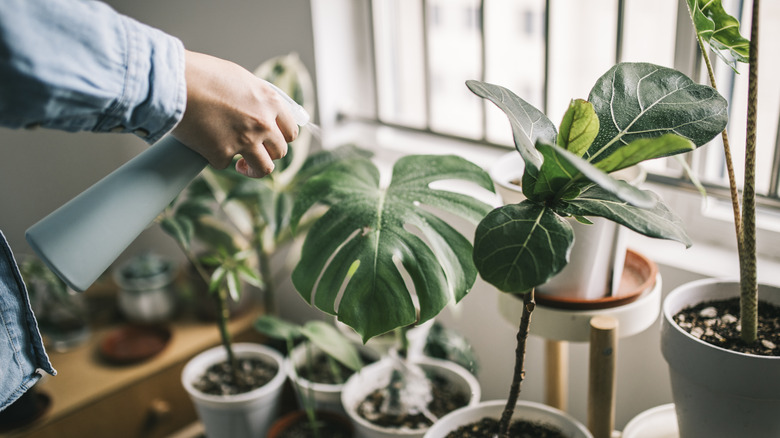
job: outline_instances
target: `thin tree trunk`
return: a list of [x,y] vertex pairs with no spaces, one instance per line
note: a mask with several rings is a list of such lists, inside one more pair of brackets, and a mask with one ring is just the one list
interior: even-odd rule
[[[739,198],[730,145],[727,129],[724,129],[721,134],[723,143],[728,180],[729,180],[730,195],[732,203],[732,209],[734,220],[737,244],[738,254],[743,253],[741,216]],[[711,61],[701,37],[697,35],[697,38],[702,55],[706,65],[711,86],[717,90],[717,86]]]
[[516,338],[517,340],[515,364],[512,383],[506,405],[501,416],[499,437],[503,438],[510,438],[509,429],[515,406],[519,397],[522,382],[525,378],[524,361],[531,317],[532,312],[535,308],[534,289],[524,295],[523,300],[523,311],[519,328]]
[[755,164],[756,142],[757,102],[758,72],[758,39],[759,17],[759,0],[753,0],[750,46],[746,147],[745,158],[745,179],[743,191],[742,227],[743,245],[740,258],[741,296],[740,300],[741,310],[741,338],[748,343],[753,343],[757,341],[757,291],[755,213]]

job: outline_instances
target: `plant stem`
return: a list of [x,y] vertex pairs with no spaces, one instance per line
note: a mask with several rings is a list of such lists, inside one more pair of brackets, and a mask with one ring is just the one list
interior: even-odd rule
[[506,405],[501,416],[499,436],[502,438],[510,438],[509,429],[515,406],[519,397],[522,382],[525,378],[524,361],[531,317],[532,312],[535,308],[534,289],[524,295],[523,300],[523,311],[518,332],[516,336],[517,341],[514,372],[509,394]]
[[263,298],[264,312],[267,314],[278,315],[278,311],[275,296],[275,287],[270,265],[270,255],[264,250],[262,238],[257,247],[257,253],[260,275],[264,285]]
[[758,68],[759,0],[753,0],[750,44],[747,122],[745,161],[745,178],[743,192],[742,231],[743,243],[740,260],[741,293],[740,297],[741,313],[741,338],[748,343],[753,343],[757,341],[757,290],[755,216],[755,170]]
[[[732,206],[737,244],[738,254],[742,254],[743,250],[742,237],[742,228],[739,197],[734,170],[733,161],[727,132],[727,128],[721,132],[724,150]],[[711,86],[717,90],[717,85],[715,80],[714,71],[711,62],[704,45],[701,37],[697,33],[697,38],[700,49],[707,68],[708,73]]]
[[230,313],[227,303],[228,294],[224,287],[220,287],[217,292],[215,299],[217,304],[217,322],[221,338],[222,344],[226,351],[227,357],[227,362],[230,367],[234,383],[239,384],[237,362],[232,348],[231,337],[228,328],[228,324]]

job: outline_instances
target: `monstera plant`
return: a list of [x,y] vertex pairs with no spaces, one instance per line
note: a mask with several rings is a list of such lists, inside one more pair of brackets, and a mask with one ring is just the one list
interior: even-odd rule
[[[318,203],[325,203],[329,209],[311,226],[304,243],[301,258],[292,275],[293,283],[304,299],[353,328],[364,340],[400,327],[427,321],[436,316],[450,300],[458,301],[466,295],[476,279],[477,272],[471,259],[472,243],[441,217],[441,211],[454,214],[475,224],[491,209],[489,205],[474,197],[462,193],[430,188],[434,181],[459,180],[474,183],[492,192],[494,188],[489,175],[476,165],[456,156],[413,155],[404,157],[395,163],[389,185],[381,187],[379,169],[367,158],[348,159],[335,164],[319,175],[310,179],[299,193],[293,209],[291,223],[297,224],[305,212]],[[398,263],[409,276],[414,286],[413,292],[407,287]]]
[[[461,300],[469,291],[478,275],[471,258],[472,248],[470,240],[455,229],[442,214],[457,216],[475,225],[492,207],[475,197],[460,192],[432,188],[431,183],[461,180],[493,192],[493,183],[489,175],[476,165],[458,156],[411,155],[399,159],[393,167],[389,185],[381,185],[379,169],[369,159],[359,158],[341,161],[307,182],[299,193],[293,209],[292,225],[316,204],[325,204],[328,210],[309,228],[300,259],[292,274],[293,283],[304,299],[354,329],[364,340],[415,323],[419,324],[434,318],[449,302]],[[390,384],[383,388],[376,388],[388,402],[381,408],[393,413],[426,412],[432,388],[430,380],[418,377],[423,373],[412,360],[405,360],[401,351],[399,361],[393,360]]]
[[492,210],[477,226],[473,257],[480,276],[504,292],[522,295],[524,302],[520,328],[514,378],[501,423],[502,436],[506,436],[522,380],[525,343],[534,306],[533,293],[535,287],[543,284],[558,273],[569,261],[569,252],[575,236],[566,218],[571,217],[588,224],[588,216],[604,217],[646,236],[680,241],[688,247],[691,243],[680,221],[655,194],[611,177],[609,173],[652,159],[688,152],[706,143],[723,130],[727,121],[727,102],[712,88],[697,84],[683,74],[672,69],[645,63],[622,63],[613,67],[596,82],[587,100],[573,100],[558,129],[543,113],[504,87],[471,80],[466,84],[473,92],[497,105],[509,118],[516,148],[523,160],[522,192],[527,199]]

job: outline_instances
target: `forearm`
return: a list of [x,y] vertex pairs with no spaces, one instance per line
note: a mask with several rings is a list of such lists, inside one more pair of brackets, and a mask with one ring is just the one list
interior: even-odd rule
[[71,131],[132,132],[152,143],[174,127],[182,117],[186,104],[186,88],[184,76],[184,48],[179,40],[119,14],[101,2],[65,0],[0,0],[0,125],[13,128],[40,126]]

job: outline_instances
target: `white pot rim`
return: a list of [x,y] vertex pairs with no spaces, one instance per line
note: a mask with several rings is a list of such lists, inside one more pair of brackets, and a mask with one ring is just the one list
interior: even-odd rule
[[[711,348],[731,355],[759,360],[774,361],[780,360],[780,357],[758,355],[743,353],[723,348],[713,344],[708,343],[697,338],[680,327],[674,320],[674,315],[685,307],[677,305],[681,296],[688,293],[690,289],[709,286],[717,284],[734,284],[739,285],[740,281],[738,278],[730,277],[724,277],[722,278],[708,278],[692,281],[679,286],[670,292],[664,300],[662,311],[665,321],[678,333],[682,335],[692,342],[702,347]],[[729,298],[718,295],[713,295],[712,299],[715,300]],[[772,285],[759,283],[759,287],[763,286],[770,287],[778,287]],[[732,297],[738,297],[738,294]],[[697,304],[702,301],[696,301]]]
[[227,353],[222,345],[211,348],[200,353],[188,361],[181,373],[182,384],[187,392],[195,399],[204,403],[225,405],[242,404],[265,396],[273,392],[281,386],[287,378],[284,368],[284,358],[275,350],[262,344],[248,343],[234,343],[232,347],[235,355],[239,357],[256,356],[270,359],[277,364],[278,370],[275,376],[266,384],[249,392],[232,395],[216,395],[206,394],[196,389],[192,383],[193,379],[202,374],[205,369],[214,364],[226,359]]
[[[292,348],[294,349],[284,359],[284,371],[292,382],[304,388],[309,388],[319,392],[333,393],[337,393],[341,392],[344,386],[344,383],[338,384],[333,384],[317,382],[313,382],[298,375],[295,362],[293,356],[296,352],[304,349],[306,345],[305,341]],[[316,346],[312,346],[317,351],[319,351]]]
[[[447,433],[452,432],[451,426],[458,427],[468,424],[474,420],[466,418],[462,421],[455,420],[467,413],[474,411],[496,411],[499,415],[495,418],[500,419],[500,415],[507,402],[506,400],[489,400],[472,405],[463,407],[451,412],[439,419],[429,431],[425,438],[432,437],[445,436]],[[536,402],[524,400],[518,400],[515,406],[515,410],[513,414],[513,419],[521,419],[523,410],[531,410],[542,413],[546,416],[551,417],[557,417],[568,423],[583,436],[588,437],[592,437],[590,431],[578,420],[568,413],[544,404]]]
[[[349,393],[350,389],[358,386],[358,380],[361,374],[366,371],[370,373],[374,370],[388,367],[389,363],[381,360],[363,368],[360,372],[354,374],[347,382],[342,393],[342,404],[349,418],[365,428],[396,436],[420,436],[426,429],[404,429],[380,427],[357,414],[355,404],[347,400],[345,396]],[[461,366],[453,362],[424,356],[411,359],[413,363],[424,366],[437,367],[451,372],[464,380],[472,392],[468,406],[477,404],[481,398],[481,389],[477,379],[467,370]],[[365,391],[365,395],[371,392],[374,388],[369,388]]]

